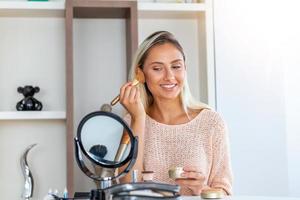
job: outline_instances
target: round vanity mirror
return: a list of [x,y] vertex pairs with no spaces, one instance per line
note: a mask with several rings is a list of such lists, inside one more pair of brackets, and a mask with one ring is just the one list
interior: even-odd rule
[[102,180],[103,176],[91,172],[86,167],[82,158],[81,152],[94,164],[104,168],[118,168],[127,164],[127,167],[124,172],[128,172],[135,161],[137,153],[137,141],[128,125],[117,115],[109,112],[100,111],[96,111],[85,116],[79,124],[77,132],[77,137],[75,141],[76,159],[79,166],[86,175],[97,180]]
[[[84,117],[79,124],[75,141],[75,156],[78,166],[86,175],[94,180],[97,185],[97,189],[92,189],[90,193],[85,194],[85,199],[95,200],[114,199],[179,199],[179,186],[152,182],[136,182],[120,184],[112,180],[122,176],[129,172],[136,161],[138,148],[138,144],[137,137],[134,137],[132,131],[126,123],[118,116],[110,112],[98,111],[89,114]],[[92,163],[94,170],[91,170],[86,163],[88,160],[88,164]],[[74,200],[78,197],[82,198],[84,196],[75,193]],[[83,159],[85,155],[87,159]]]

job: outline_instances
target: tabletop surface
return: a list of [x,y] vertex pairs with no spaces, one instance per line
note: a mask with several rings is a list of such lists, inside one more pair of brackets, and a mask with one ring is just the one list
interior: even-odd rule
[[[271,196],[265,197],[267,196],[228,196],[222,199],[223,200],[300,200],[300,198],[287,197]],[[182,200],[199,200],[202,198],[199,196],[184,196],[183,195]]]

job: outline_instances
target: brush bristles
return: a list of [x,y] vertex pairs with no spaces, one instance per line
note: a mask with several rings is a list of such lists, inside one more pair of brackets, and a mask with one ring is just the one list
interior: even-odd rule
[[136,79],[134,79],[132,83],[133,86],[135,86],[140,82]]

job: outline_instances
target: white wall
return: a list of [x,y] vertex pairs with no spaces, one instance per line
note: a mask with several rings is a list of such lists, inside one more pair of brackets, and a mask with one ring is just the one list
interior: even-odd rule
[[[86,114],[95,111],[100,110],[101,104],[108,103],[119,93],[120,86],[127,80],[126,63],[126,48],[125,19],[76,19],[74,22],[74,118],[75,120],[74,125],[75,135],[80,121]],[[88,178],[79,168],[76,162],[74,164],[74,187],[75,191],[83,191],[87,192],[96,187],[92,179]],[[123,110],[119,103],[113,108],[113,112],[121,115]]]
[[299,10],[300,2],[295,1],[288,2],[285,7],[287,11],[284,24],[285,29],[286,37],[284,37],[284,41],[282,49],[282,56],[283,63],[285,70],[285,90],[286,112],[286,116],[287,150],[289,172],[289,194],[292,196],[300,196],[300,151],[300,130],[299,126],[300,112],[300,93],[299,95],[300,87],[300,58],[299,54],[300,50],[300,38],[299,40],[300,30],[299,21],[300,15]]
[[261,0],[244,1],[236,0],[225,0],[223,1],[215,1],[215,29],[216,63],[217,105],[218,111],[222,113],[229,126],[233,167],[235,178],[234,188],[235,194],[252,195],[281,195],[300,196],[297,190],[300,186],[299,171],[296,170],[300,163],[299,150],[299,138],[296,118],[299,113],[299,95],[296,91],[300,89],[299,69],[300,61],[296,59],[296,55],[299,50],[299,27],[296,22],[300,15],[295,11],[298,6],[297,1]]

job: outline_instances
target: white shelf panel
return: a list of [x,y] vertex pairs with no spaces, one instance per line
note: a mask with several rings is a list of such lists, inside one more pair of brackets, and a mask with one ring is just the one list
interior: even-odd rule
[[[65,13],[65,0],[53,1],[44,2],[12,1],[0,1],[0,17],[28,17],[26,16],[33,17],[64,17]],[[157,11],[155,12],[163,11],[174,11],[189,12],[206,11],[206,3],[162,3],[142,2],[138,2],[138,11]]]
[[26,120],[53,119],[66,119],[66,112],[64,111],[9,111],[5,112],[1,111],[0,114],[0,120]]
[[64,4],[66,3],[63,1],[51,1],[43,2],[25,1],[0,1],[0,8],[3,9],[40,9],[59,10],[64,10],[65,8]]
[[59,1],[38,2],[30,1],[0,1],[0,16],[3,17],[20,17],[24,16],[37,17],[64,17],[65,9],[65,0],[61,0]]
[[159,3],[139,2],[138,5],[138,10],[141,11],[184,11],[188,12],[205,11],[206,9],[206,5],[203,3]]

